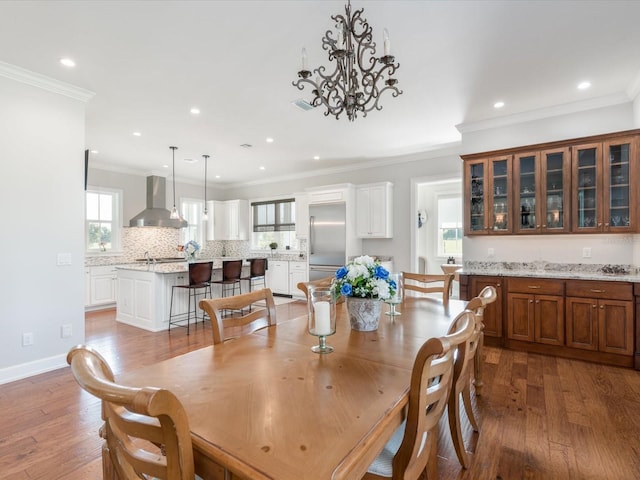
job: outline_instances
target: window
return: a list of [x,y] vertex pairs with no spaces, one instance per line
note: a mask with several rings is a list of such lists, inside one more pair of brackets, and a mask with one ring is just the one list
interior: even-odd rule
[[86,252],[117,251],[121,249],[121,222],[122,212],[121,199],[122,193],[120,190],[92,187],[88,187],[85,196],[85,232]]
[[296,251],[299,248],[295,233],[295,199],[284,199],[252,203],[252,221],[253,225],[252,248],[257,249],[268,249],[270,244],[274,242],[278,244],[278,248],[284,249],[287,247]]
[[190,240],[194,240],[203,248],[205,239],[203,215],[204,213],[204,201],[196,199],[182,198],[180,204],[180,209],[182,217],[188,223],[188,227],[181,229],[181,231],[183,245]]
[[439,257],[462,256],[462,239],[463,235],[462,228],[462,200],[460,195],[437,196],[437,229],[438,241],[437,254]]

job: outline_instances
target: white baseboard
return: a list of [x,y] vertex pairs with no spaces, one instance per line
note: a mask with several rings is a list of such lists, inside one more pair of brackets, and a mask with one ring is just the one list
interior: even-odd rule
[[0,370],[0,385],[19,380],[35,375],[62,368],[67,366],[66,358],[66,354],[63,354],[54,356],[1,369]]

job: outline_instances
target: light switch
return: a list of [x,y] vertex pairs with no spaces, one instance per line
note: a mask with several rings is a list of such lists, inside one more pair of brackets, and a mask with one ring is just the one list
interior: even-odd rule
[[584,247],[583,250],[582,254],[583,258],[591,258],[591,248],[589,247]]
[[488,248],[488,254],[487,252],[488,257],[493,257],[495,254],[495,249],[493,248]]
[[58,253],[57,256],[57,265],[60,266],[66,266],[71,265],[71,253]]

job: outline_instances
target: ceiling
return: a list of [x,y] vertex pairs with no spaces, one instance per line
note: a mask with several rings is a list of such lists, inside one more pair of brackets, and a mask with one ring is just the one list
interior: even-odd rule
[[[310,90],[299,91],[292,84],[300,67],[301,47],[307,48],[310,68],[329,64],[320,39],[335,24],[329,16],[344,12],[345,1],[0,1],[0,60],[95,92],[86,107],[86,148],[99,152],[91,155],[91,162],[99,167],[142,174],[171,175],[171,145],[176,145],[176,177],[185,181],[201,181],[204,175],[203,154],[210,154],[208,183],[224,185],[274,180],[354,165],[382,158],[410,156],[460,142],[458,126],[591,99],[634,95],[638,87],[640,67],[640,1],[407,1],[353,0],[353,10],[362,8],[380,46],[383,28],[390,30],[391,50],[400,66],[396,76],[402,96],[382,98],[383,109],[353,121],[324,116],[320,108],[306,112],[291,105],[297,99],[311,100]],[[74,58],[76,66],[72,69],[59,64],[60,57]],[[578,82],[591,81],[590,89],[577,90]],[[497,100],[506,102],[502,110],[492,107]],[[190,114],[192,106],[200,109],[200,115]]]

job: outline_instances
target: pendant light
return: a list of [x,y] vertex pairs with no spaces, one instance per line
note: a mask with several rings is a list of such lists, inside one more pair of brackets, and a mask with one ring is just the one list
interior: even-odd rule
[[204,205],[203,220],[206,221],[208,220],[207,199],[207,166],[209,155],[204,154],[203,157],[205,161],[204,187]]
[[172,150],[173,154],[173,207],[171,211],[170,218],[173,219],[180,219],[180,216],[177,210],[176,206],[175,183],[175,150],[179,147],[173,146],[168,147]]

